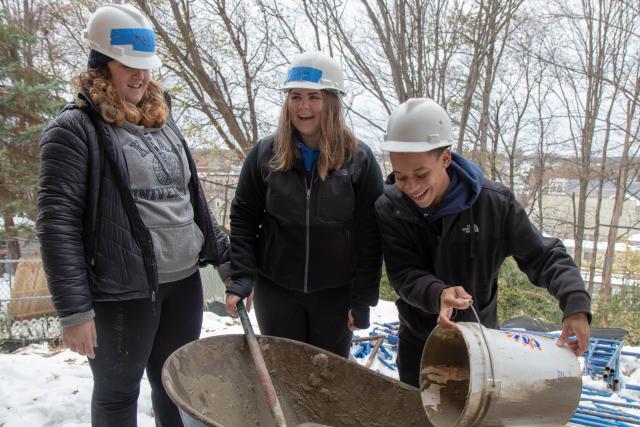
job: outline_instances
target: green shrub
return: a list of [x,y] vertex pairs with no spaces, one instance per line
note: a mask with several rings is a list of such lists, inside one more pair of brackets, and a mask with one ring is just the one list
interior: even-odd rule
[[[518,268],[514,260],[509,258],[504,264],[500,273],[499,282],[498,305],[499,318],[500,322],[519,316],[524,316],[548,322],[561,324],[562,320],[562,314],[556,300],[544,289],[534,287],[527,278]],[[640,286],[624,286],[620,291],[615,293],[608,302],[604,302],[597,296],[592,299],[592,328],[622,328],[628,331],[628,335],[624,339],[626,344],[633,345],[640,345]]]
[[530,283],[526,275],[521,272],[513,258],[508,258],[503,265],[501,269],[498,281],[499,286],[498,297],[498,319],[500,323],[519,316],[524,316],[546,322],[556,323],[560,323],[562,319],[562,313],[555,298],[550,295],[546,289],[536,287]]
[[[519,316],[523,316],[549,323],[562,324],[562,314],[557,301],[546,289],[536,287],[530,283],[526,275],[520,271],[514,259],[508,258],[502,266],[499,277],[498,306],[498,321],[502,322]],[[640,345],[640,286],[624,286],[620,291],[615,293],[607,303],[603,302],[597,297],[593,298],[592,303],[593,317],[591,327],[596,328],[616,327],[626,329],[629,333],[625,338],[625,343],[631,345]],[[398,296],[390,285],[384,267],[380,288],[379,296],[381,300],[394,301]]]
[[640,287],[636,286],[625,286],[620,290],[613,294],[607,303],[598,297],[594,298],[592,305],[593,316],[592,327],[599,327],[622,328],[628,331],[628,335],[624,338],[626,344],[633,345],[640,345]]

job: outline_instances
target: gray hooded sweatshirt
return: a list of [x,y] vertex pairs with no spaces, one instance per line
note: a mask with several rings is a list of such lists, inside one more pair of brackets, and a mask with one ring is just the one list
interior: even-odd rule
[[130,188],[142,219],[151,233],[157,265],[159,283],[168,283],[188,277],[198,269],[198,256],[204,241],[202,233],[195,222],[188,186],[191,175],[184,149],[179,139],[167,125],[160,128],[146,128],[126,122],[120,127],[111,126],[124,152],[130,179]]

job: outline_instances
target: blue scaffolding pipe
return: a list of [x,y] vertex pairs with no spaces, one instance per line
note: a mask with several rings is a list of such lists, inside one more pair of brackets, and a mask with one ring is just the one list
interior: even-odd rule
[[640,358],[640,353],[626,351],[622,351],[621,354],[625,356],[632,356],[638,358]]
[[[623,411],[618,408],[613,408],[603,404],[595,404],[597,411],[610,414],[612,415],[621,416],[635,420],[636,423],[640,422],[640,416],[628,413]],[[589,407],[584,407],[580,406],[577,408],[590,409]]]
[[587,386],[583,386],[582,389],[582,395],[595,395],[603,397],[611,397],[613,393],[608,391],[605,391],[594,388]]
[[610,420],[595,416],[591,416],[583,414],[575,414],[570,420],[570,424],[580,425],[594,427],[612,426],[627,427],[633,427],[629,424]]
[[640,405],[631,403],[621,402],[615,402],[594,398],[586,397],[582,396],[579,400],[590,401],[594,403],[606,404],[607,405],[623,407],[640,410]]
[[606,419],[611,420],[622,422],[629,422],[637,425],[637,421],[633,418],[622,415],[616,415],[600,412],[597,410],[586,409],[578,407],[575,414],[580,414],[598,417]]

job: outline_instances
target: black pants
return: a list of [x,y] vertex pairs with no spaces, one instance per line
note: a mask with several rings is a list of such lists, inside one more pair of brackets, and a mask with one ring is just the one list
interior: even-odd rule
[[408,329],[401,324],[399,331],[399,340],[397,358],[396,362],[399,374],[400,381],[415,387],[419,387],[419,377],[421,365],[421,359],[424,346],[426,342],[413,335]]
[[324,349],[344,357],[348,357],[351,345],[352,333],[348,328],[349,290],[345,287],[322,290],[310,293],[305,293],[286,289],[270,282],[263,278],[259,278],[256,282],[254,296],[256,315],[261,334],[287,338],[307,343]]
[[176,406],[171,402],[162,385],[161,372],[164,362],[173,351],[187,343],[199,338],[203,314],[203,297],[200,276],[197,272],[186,279],[160,285],[155,302],[149,299],[109,302],[94,302],[95,320],[98,344],[95,359],[89,360],[93,375],[94,383],[91,412],[93,426],[135,427],[137,423],[137,401],[145,367],[152,391],[152,402],[157,426],[172,427],[183,425]]

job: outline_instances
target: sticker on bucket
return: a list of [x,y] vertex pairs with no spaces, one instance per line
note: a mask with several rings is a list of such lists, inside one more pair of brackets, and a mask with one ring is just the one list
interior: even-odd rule
[[542,352],[542,347],[539,341],[528,335],[524,334],[520,334],[512,332],[505,332],[507,337],[511,338],[517,343],[522,343],[525,347],[529,347],[532,349],[537,349]]

